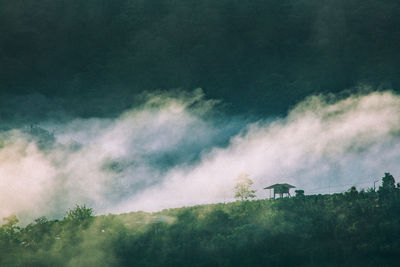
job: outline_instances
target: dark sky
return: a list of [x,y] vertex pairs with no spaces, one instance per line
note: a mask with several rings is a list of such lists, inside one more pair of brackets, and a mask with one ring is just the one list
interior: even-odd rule
[[250,114],[262,117],[284,114],[289,108],[310,94],[332,92],[355,91],[357,86],[369,85],[374,90],[389,89],[398,90],[400,83],[400,15],[400,2],[396,0],[381,1],[373,0],[302,0],[263,1],[211,0],[200,1],[190,0],[122,0],[118,1],[102,0],[40,0],[36,1],[10,0],[0,0],[0,81],[1,99],[0,118],[4,121],[27,123],[48,118],[112,116],[137,104],[138,94],[146,91],[179,89],[191,91],[196,88],[203,88],[207,98],[220,99],[224,102],[226,113]]

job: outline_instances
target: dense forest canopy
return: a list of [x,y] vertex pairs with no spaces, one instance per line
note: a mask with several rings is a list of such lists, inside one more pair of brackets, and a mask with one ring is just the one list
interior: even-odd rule
[[[230,104],[229,110],[233,112],[254,112],[258,114],[280,114],[306,96],[320,92],[338,92],[363,84],[371,85],[376,89],[398,89],[400,84],[400,54],[398,50],[400,42],[400,2],[396,0],[284,0],[280,1],[194,0],[89,0],[85,1],[75,0],[0,0],[0,88],[4,96],[40,93],[28,100],[20,97],[9,105],[15,110],[30,110],[30,116],[54,116],[56,111],[49,115],[50,110],[58,108],[73,116],[100,116],[114,114],[131,106],[137,93],[146,90],[180,88],[191,90],[198,87],[203,88],[207,97],[221,99]],[[3,119],[13,117],[13,113],[2,107],[1,114]]]

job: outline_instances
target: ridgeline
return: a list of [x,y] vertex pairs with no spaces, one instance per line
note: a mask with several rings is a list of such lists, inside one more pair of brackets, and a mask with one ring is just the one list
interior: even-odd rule
[[84,206],[77,206],[68,212],[63,220],[50,221],[43,217],[36,219],[34,223],[21,228],[15,215],[5,218],[7,223],[0,227],[0,266],[211,266],[397,266],[400,249],[400,188],[395,186],[393,176],[387,173],[379,190],[358,191],[353,187],[345,193],[326,195],[308,195],[298,194],[297,197],[234,202],[170,209],[155,213],[135,212],[126,214],[93,216],[93,210]]

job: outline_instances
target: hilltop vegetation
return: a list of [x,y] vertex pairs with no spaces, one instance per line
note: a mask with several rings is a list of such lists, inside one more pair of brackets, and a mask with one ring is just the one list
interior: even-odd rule
[[6,218],[7,223],[0,227],[0,266],[7,266],[395,266],[400,250],[400,189],[394,185],[394,179],[390,174],[386,174],[378,191],[371,190],[358,192],[354,186],[345,193],[326,195],[302,195],[290,198],[233,202],[172,209],[154,213],[135,212],[127,214],[93,216],[93,211],[85,206],[78,206],[68,212],[63,220],[50,221],[43,217],[24,227],[17,226],[18,219],[14,216]]

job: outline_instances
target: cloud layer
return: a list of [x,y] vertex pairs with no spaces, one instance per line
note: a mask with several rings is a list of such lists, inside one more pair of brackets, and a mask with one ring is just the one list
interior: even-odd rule
[[125,112],[116,118],[73,119],[67,122],[42,121],[39,126],[48,130],[48,133],[37,127],[3,131],[0,136],[0,217],[4,217],[15,211],[24,221],[39,216],[61,217],[66,209],[80,203],[85,203],[95,208],[98,213],[143,210],[151,211],[172,207],[232,200],[235,178],[242,173],[248,173],[253,180],[259,199],[268,196],[262,188],[273,183],[286,182],[303,189],[308,193],[326,193],[346,190],[353,184],[359,187],[369,187],[386,171],[400,176],[399,160],[400,156],[400,96],[390,92],[376,92],[350,96],[339,100],[332,96],[313,96],[300,103],[290,111],[286,118],[268,119],[249,123],[242,119],[229,117],[219,112],[217,101],[205,100],[200,89],[190,93],[154,93],[146,96],[143,104]]

